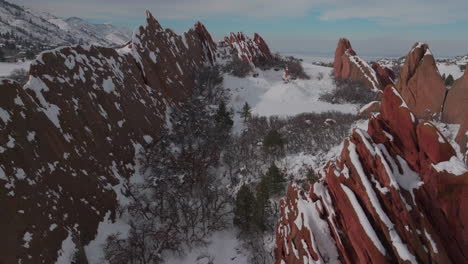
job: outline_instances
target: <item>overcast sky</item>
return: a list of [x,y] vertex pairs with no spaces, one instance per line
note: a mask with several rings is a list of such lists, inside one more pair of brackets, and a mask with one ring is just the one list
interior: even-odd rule
[[200,19],[217,40],[231,31],[258,32],[263,36],[274,50],[285,52],[299,52],[315,54],[333,54],[338,38],[348,37],[356,51],[362,55],[402,56],[408,52],[412,44],[417,41],[428,42],[433,52],[439,57],[468,54],[468,0],[387,0],[381,1],[359,0],[9,0],[14,3],[41,10],[63,17],[77,16],[95,22],[108,22],[119,26],[135,27],[143,23],[145,10],[150,10],[164,27],[169,27],[180,33],[186,30]]

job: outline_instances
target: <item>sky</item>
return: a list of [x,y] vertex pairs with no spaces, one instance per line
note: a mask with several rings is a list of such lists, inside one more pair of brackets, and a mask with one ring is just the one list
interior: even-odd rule
[[60,17],[80,17],[95,23],[110,23],[133,28],[145,23],[145,11],[150,10],[163,26],[170,28],[179,33],[185,32],[197,21],[201,21],[218,41],[230,32],[242,31],[249,34],[256,32],[263,36],[273,50],[285,53],[299,53],[329,56],[334,53],[338,39],[342,37],[349,38],[358,55],[397,57],[405,55],[416,41],[428,42],[436,57],[443,57],[468,54],[468,1],[464,0],[340,0],[9,0],[16,4],[48,12]]

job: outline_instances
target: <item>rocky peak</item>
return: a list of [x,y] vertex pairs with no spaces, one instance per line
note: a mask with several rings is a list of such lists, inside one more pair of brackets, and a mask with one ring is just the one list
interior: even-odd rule
[[419,43],[414,44],[411,50],[406,57],[405,63],[401,70],[400,77],[396,86],[396,87],[410,108],[418,118],[426,119],[430,119],[440,114],[444,101],[446,93],[446,88],[437,68],[434,58],[427,44]]
[[207,30],[205,26],[200,22],[197,22],[194,28],[198,35],[200,40],[203,47],[202,48],[206,54],[206,56],[211,64],[214,64],[216,60],[216,54],[217,46],[215,42],[213,40],[211,35]]
[[360,58],[352,48],[349,39],[341,38],[338,43],[335,53],[334,68],[334,73],[336,78],[350,79],[351,80],[361,82],[367,87],[375,91],[379,90],[384,88],[383,84],[380,83],[377,77],[376,73],[373,68],[368,65],[364,60]]
[[241,32],[236,33],[230,33],[229,37],[225,37],[224,42],[232,48],[239,58],[253,65],[257,63],[261,60],[273,57],[267,44],[261,36],[255,33],[253,40]]
[[466,69],[462,77],[461,77],[454,82],[453,86],[449,88],[444,104],[442,116],[443,121],[450,123],[462,124],[464,120],[468,115],[468,69]]
[[340,157],[334,161],[330,161],[320,172],[321,180],[313,185],[306,192],[295,186],[290,187],[286,199],[281,202],[281,216],[277,226],[276,237],[276,263],[382,263],[468,263],[468,231],[464,226],[468,219],[468,168],[457,157],[451,146],[431,122],[417,120],[395,87],[389,86],[384,91],[380,114],[374,116],[370,119],[367,131],[356,129],[350,137],[344,142]]

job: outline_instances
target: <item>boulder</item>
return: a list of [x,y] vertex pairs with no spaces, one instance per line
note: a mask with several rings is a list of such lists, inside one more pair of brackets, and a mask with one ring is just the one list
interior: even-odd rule
[[373,115],[371,114],[376,113],[380,111],[381,103],[380,101],[373,101],[368,104],[363,106],[359,111],[358,113],[358,117],[364,119],[368,119]]
[[400,77],[396,86],[397,89],[404,99],[413,113],[420,119],[431,119],[438,116],[441,113],[446,93],[446,88],[437,68],[434,58],[427,44],[420,43],[416,43],[406,57],[405,63],[400,72]]
[[451,146],[435,127],[430,122],[418,122],[396,89],[390,85],[384,91],[380,114],[375,115],[370,119],[367,131],[355,129],[350,137],[345,140],[339,158],[329,162],[320,170],[321,180],[310,186],[307,191],[295,186],[289,188],[287,197],[281,201],[281,210],[276,232],[276,263],[462,263],[468,263],[468,230],[466,226],[468,219],[468,168],[456,155]]

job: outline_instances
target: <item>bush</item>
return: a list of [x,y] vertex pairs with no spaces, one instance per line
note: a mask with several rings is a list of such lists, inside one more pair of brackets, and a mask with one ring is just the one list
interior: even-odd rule
[[319,100],[325,101],[334,104],[341,104],[345,103],[358,104],[366,104],[373,101],[377,99],[377,94],[366,87],[360,82],[354,81],[347,79],[338,78],[334,78],[335,88],[332,92],[323,94],[320,96]]
[[464,65],[459,65],[460,72],[461,71],[465,71],[466,67],[465,63]]
[[289,61],[287,61],[286,65],[290,74],[293,80],[294,79],[310,79],[310,75],[309,77],[304,71],[303,66],[302,68],[302,63],[298,60],[294,58],[295,59],[289,59]]
[[271,58],[262,57],[256,62],[256,66],[262,70],[269,70],[273,68],[279,69],[280,68],[285,68],[286,64],[286,61],[277,53],[270,57]]
[[223,71],[237,77],[243,78],[247,76],[253,70],[251,65],[247,62],[241,59],[236,56],[233,56],[232,60],[227,63],[224,67]]
[[447,87],[451,87],[453,85],[454,81],[454,79],[452,75],[450,74],[445,78],[444,82],[445,80],[445,84]]

